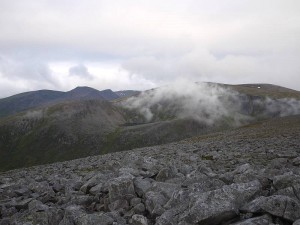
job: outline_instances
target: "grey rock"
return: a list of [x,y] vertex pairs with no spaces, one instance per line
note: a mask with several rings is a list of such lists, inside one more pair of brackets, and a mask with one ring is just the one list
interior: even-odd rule
[[32,213],[33,223],[34,225],[37,224],[50,225],[59,224],[63,217],[63,211],[58,209],[52,208],[50,208],[50,209],[42,211],[36,211]]
[[89,205],[93,202],[94,198],[92,196],[82,195],[73,195],[70,200],[69,203],[73,205]]
[[176,176],[178,173],[177,169],[174,167],[166,167],[168,168],[164,168],[160,170],[156,177],[156,180],[159,181],[165,182],[166,180],[176,177]]
[[292,164],[295,166],[300,166],[300,157],[297,157],[292,160]]
[[112,211],[116,211],[123,210],[125,211],[129,209],[129,205],[127,200],[123,199],[120,199],[116,200],[108,205],[109,210]]
[[130,201],[132,198],[136,197],[133,181],[133,178],[128,176],[123,176],[116,178],[112,179],[109,183],[109,188],[108,186],[109,192],[109,196],[110,202],[113,202],[119,199],[125,199]]
[[261,189],[261,184],[257,181],[241,184],[233,184],[229,186],[225,186],[221,189],[216,190],[199,194],[194,194],[192,202],[191,207],[186,213],[181,216],[180,220],[186,221],[187,223],[212,224],[217,224],[221,222],[237,216],[239,206],[245,202],[249,200],[255,196],[259,193]]
[[135,205],[132,210],[135,212],[133,213],[140,214],[144,213],[146,209],[145,210],[145,205],[142,203],[138,203],[140,204]]
[[224,182],[218,179],[212,178],[208,178],[208,177],[196,183],[194,183],[188,186],[188,189],[192,192],[205,192],[217,189],[219,189],[225,185],[227,185]]
[[28,187],[30,190],[38,194],[42,194],[47,193],[52,195],[52,194],[54,195],[55,194],[53,190],[50,186],[48,182],[44,181],[40,182],[34,182],[29,184]]
[[293,174],[293,172],[287,172],[289,173],[285,173],[285,174],[273,177],[273,183],[274,187],[278,190],[278,189],[282,189],[288,187],[290,187],[294,185],[300,185],[300,176],[298,175]]
[[9,219],[7,218],[3,218],[5,219],[0,219],[0,225],[10,225],[11,224]]
[[167,202],[168,201],[163,194],[156,192],[150,191],[146,193],[145,198],[145,206],[147,210],[148,210],[151,215],[156,216],[160,215],[165,211],[163,208],[163,204],[164,206]]
[[300,206],[299,202],[291,198],[286,196],[285,196],[276,195],[265,198],[263,202],[262,200],[261,206],[261,209],[273,215],[292,221],[294,221],[300,218]]
[[22,209],[27,209],[29,204],[33,199],[31,198],[27,198],[29,199],[25,199],[16,203],[15,206],[15,208],[19,210]]
[[264,197],[262,196],[245,205],[241,207],[241,211],[244,212],[258,213],[265,212],[269,213],[272,215],[283,218],[290,221],[294,221],[299,218],[300,218],[300,205],[299,201],[289,197],[280,195],[272,195],[274,196]]
[[7,208],[6,207],[2,207],[1,210],[1,214],[3,218],[8,217],[10,217],[18,212],[18,211],[15,207],[11,207]]
[[240,206],[240,210],[241,212],[252,213],[261,213],[262,211],[261,206],[265,200],[267,198],[263,196],[261,196],[257,198],[250,202],[248,202],[241,207]]
[[132,216],[132,224],[135,225],[148,225],[148,221],[147,218],[141,215],[136,214]]
[[84,184],[82,186],[80,189],[83,193],[88,193],[89,190],[93,187],[103,182],[104,182],[103,176],[102,174],[98,174],[96,175],[91,178]]
[[134,184],[135,190],[138,195],[138,196],[142,197],[152,186],[152,182],[154,182],[149,178],[143,178],[139,177],[134,179]]
[[80,217],[76,223],[76,224],[81,225],[112,225],[114,223],[114,219],[113,219],[107,215],[103,213],[95,213],[91,214],[85,214]]
[[90,194],[95,195],[99,193],[104,190],[104,185],[105,184],[102,183],[98,184],[90,189],[89,192]]
[[48,206],[44,204],[40,201],[36,200],[32,200],[28,205],[29,212],[30,211],[46,211],[50,208]]
[[270,168],[277,169],[281,169],[285,167],[286,167],[286,166],[288,163],[288,159],[286,158],[275,158],[277,159],[273,159],[268,166]]
[[131,198],[130,205],[131,206],[135,206],[139,204],[140,202],[141,204],[141,198],[133,198],[132,200]]
[[24,187],[23,188],[16,190],[15,189],[15,193],[19,196],[26,196],[30,194],[31,192],[28,188]]
[[162,194],[169,200],[172,196],[174,192],[179,190],[181,188],[179,184],[168,183],[160,182],[154,182],[153,181],[152,186],[149,190],[151,191],[158,192]]
[[115,212],[117,211],[113,212],[109,212],[104,214],[107,216],[108,216],[114,220],[113,225],[125,225],[127,224],[125,219],[120,216],[119,212]]
[[248,219],[238,222],[231,224],[234,225],[268,225],[273,224],[272,221],[272,217],[269,215],[265,215],[261,216],[253,218]]
[[300,225],[300,219],[299,219],[295,221],[292,225]]

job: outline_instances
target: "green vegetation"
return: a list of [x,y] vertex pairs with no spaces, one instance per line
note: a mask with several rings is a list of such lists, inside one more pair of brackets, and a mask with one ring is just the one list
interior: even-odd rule
[[[162,144],[194,137],[196,138],[187,141],[200,140],[215,140],[222,136],[222,133],[215,133],[225,130],[234,128],[238,125],[246,125],[237,123],[237,117],[243,116],[239,114],[235,115],[225,116],[211,125],[190,119],[180,119],[176,117],[176,111],[178,110],[174,104],[165,102],[159,105],[153,107],[153,119],[149,122],[136,110],[125,109],[119,106],[120,103],[112,104],[109,102],[93,100],[84,100],[80,101],[67,101],[35,110],[29,111],[6,117],[0,119],[0,171],[29,166],[73,159],[98,154],[104,154],[117,151],[127,150],[140,147]],[[240,86],[233,86],[244,93],[266,96],[265,92],[270,96],[275,96],[272,87],[267,87],[257,90],[257,87]],[[265,121],[265,117],[258,117],[263,109],[258,109],[251,114],[256,118],[246,127],[250,129],[262,125]],[[285,96],[297,96],[299,92],[294,91],[287,89]],[[255,134],[263,138],[268,135],[274,134],[275,130],[263,133]],[[203,155],[202,160],[214,160],[208,155]],[[276,95],[282,97],[285,90],[280,89],[280,93]],[[42,112],[38,117],[33,112]],[[284,130],[286,125],[283,123]]]

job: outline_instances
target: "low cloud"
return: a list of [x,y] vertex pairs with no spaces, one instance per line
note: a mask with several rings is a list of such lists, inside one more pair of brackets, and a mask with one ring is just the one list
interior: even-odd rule
[[258,100],[254,101],[254,106],[255,104],[257,109],[262,111],[264,116],[281,117],[287,116],[296,115],[300,114],[300,101],[296,99],[286,98],[280,99],[276,99],[276,100],[269,98],[267,98],[263,100]]
[[223,86],[210,83],[196,83],[180,80],[170,85],[146,91],[135,97],[132,97],[122,103],[125,108],[139,112],[149,122],[164,119],[172,119],[176,118],[187,119],[192,119],[205,124],[211,125],[218,121],[225,119],[232,121],[234,125],[238,125],[249,122],[251,120],[255,119],[255,116],[270,117],[279,117],[300,114],[300,101],[295,99],[280,99],[276,100],[268,98],[264,98],[258,99],[253,102],[249,102],[249,99],[244,95]]
[[74,66],[69,69],[69,76],[77,76],[84,79],[93,79],[93,75],[89,72],[87,67],[85,65],[81,64]]
[[239,115],[240,102],[236,93],[230,90],[214,84],[206,83],[199,83],[199,84],[181,80],[170,85],[151,90],[144,92],[138,96],[130,98],[123,104],[125,108],[136,110],[144,116],[147,121],[155,119],[154,117],[163,112],[163,115],[158,116],[166,116],[187,119],[193,119],[203,123],[212,124],[216,121],[225,117],[230,117],[237,120],[235,122],[240,122],[242,115]]

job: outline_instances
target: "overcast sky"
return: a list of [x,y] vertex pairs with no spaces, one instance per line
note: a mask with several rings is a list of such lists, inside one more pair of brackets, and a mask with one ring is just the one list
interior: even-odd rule
[[192,81],[206,81],[226,83],[272,83],[300,90],[300,0],[148,0],[17,0],[0,0],[0,98],[21,92],[40,89],[69,90],[78,86],[90,86],[101,90],[109,88],[114,90],[131,89],[143,90],[166,84],[183,77]]

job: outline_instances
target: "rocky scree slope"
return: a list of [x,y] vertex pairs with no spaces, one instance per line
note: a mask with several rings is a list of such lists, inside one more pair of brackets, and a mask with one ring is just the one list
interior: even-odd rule
[[0,174],[0,225],[10,224],[79,225],[121,225],[125,224],[142,225],[170,225],[223,224],[244,225],[265,224],[300,225],[300,116],[294,116],[265,121],[232,130],[198,137],[175,143],[85,158],[64,162],[4,172]]

